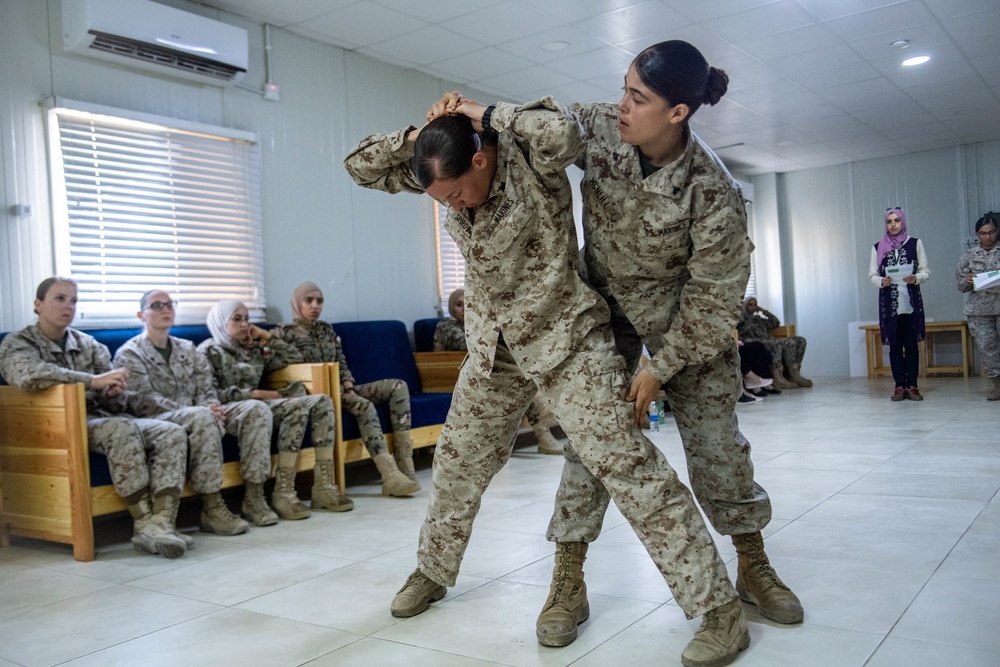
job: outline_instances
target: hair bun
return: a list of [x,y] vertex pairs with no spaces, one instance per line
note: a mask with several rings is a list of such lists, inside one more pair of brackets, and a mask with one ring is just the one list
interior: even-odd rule
[[710,105],[716,105],[728,90],[729,77],[724,70],[714,67],[710,67],[706,89],[703,102]]

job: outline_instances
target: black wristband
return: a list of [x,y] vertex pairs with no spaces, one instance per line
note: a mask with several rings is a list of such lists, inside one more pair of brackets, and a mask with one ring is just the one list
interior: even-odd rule
[[485,110],[482,117],[481,124],[484,130],[489,131],[494,131],[490,124],[492,114],[495,109],[495,105],[490,105]]

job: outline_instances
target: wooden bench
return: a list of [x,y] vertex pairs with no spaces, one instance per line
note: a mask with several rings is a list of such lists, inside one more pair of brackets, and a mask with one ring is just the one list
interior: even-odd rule
[[[60,384],[38,392],[23,392],[11,386],[0,386],[0,527],[8,527],[9,534],[70,544],[76,560],[91,562],[94,558],[94,518],[127,510],[125,504],[111,484],[91,487],[84,384]],[[325,390],[331,364],[296,364],[275,374],[270,380],[276,388],[293,380],[302,381],[309,391]],[[243,485],[238,460],[222,464],[223,489]],[[297,466],[299,470],[312,469],[315,460],[312,448],[305,448],[300,454]],[[184,497],[195,495],[187,486],[182,493]],[[4,546],[5,531],[0,531],[0,546]]]
[[[920,343],[921,351],[921,364],[920,377],[936,374],[961,373],[965,379],[969,377],[972,362],[967,321],[946,321],[944,322],[925,322],[926,340]],[[891,374],[891,368],[884,363],[883,352],[879,324],[871,324],[858,327],[866,333],[866,345],[868,378],[872,379]],[[961,339],[962,361],[961,365],[937,365],[934,356],[934,336],[942,333],[958,333]]]

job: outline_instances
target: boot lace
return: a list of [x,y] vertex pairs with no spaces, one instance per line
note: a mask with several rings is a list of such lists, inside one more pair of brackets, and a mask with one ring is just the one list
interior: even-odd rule
[[753,540],[749,545],[747,552],[750,563],[767,587],[777,586],[787,590],[788,588],[780,579],[772,565],[771,565],[763,547],[763,542],[758,540]]

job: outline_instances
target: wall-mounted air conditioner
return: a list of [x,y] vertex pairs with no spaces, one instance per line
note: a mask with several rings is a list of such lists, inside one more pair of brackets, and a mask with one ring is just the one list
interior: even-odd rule
[[239,81],[248,69],[248,34],[242,28],[145,0],[62,0],[64,47],[66,51],[205,84],[224,86]]

